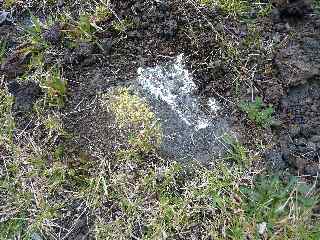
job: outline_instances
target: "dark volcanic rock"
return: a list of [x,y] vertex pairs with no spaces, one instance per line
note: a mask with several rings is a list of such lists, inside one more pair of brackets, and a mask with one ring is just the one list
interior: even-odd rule
[[60,24],[55,24],[50,28],[44,31],[43,36],[44,39],[48,42],[52,44],[56,44],[60,42],[61,38],[61,28]]
[[16,113],[26,113],[32,110],[32,107],[35,101],[40,97],[41,93],[41,89],[37,83],[33,82],[29,82],[22,84],[17,83],[19,82],[13,81],[8,84],[8,86],[9,92],[15,97],[15,101],[13,107],[13,112]]
[[[310,0],[273,0],[274,5],[277,7],[278,15],[282,18],[301,18],[312,11],[312,1]],[[272,14],[276,16],[276,13]]]
[[2,70],[5,74],[8,80],[13,79],[17,77],[22,75],[27,69],[27,64],[30,58],[30,54],[27,54],[22,51],[18,49],[17,50],[10,55],[9,55],[5,61],[1,66],[1,72]]

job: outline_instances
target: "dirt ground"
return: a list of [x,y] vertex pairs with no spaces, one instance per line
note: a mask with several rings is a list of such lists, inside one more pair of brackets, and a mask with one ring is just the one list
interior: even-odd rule
[[[277,5],[269,16],[256,18],[256,13],[252,13],[252,19],[242,20],[226,16],[219,10],[196,6],[193,1],[114,1],[112,9],[120,19],[130,18],[134,26],[122,33],[110,29],[111,22],[117,19],[114,16],[100,25],[107,30],[96,33],[97,43],[80,42],[77,46],[68,48],[63,37],[64,26],[58,25],[46,30],[44,38],[52,43],[52,50],[44,56],[46,66],[61,64],[68,88],[65,105],[58,110],[65,130],[73,137],[58,137],[51,143],[52,147],[62,143],[66,144],[68,154],[93,159],[109,156],[118,146],[122,139],[113,123],[113,116],[101,108],[99,97],[114,87],[127,86],[138,77],[138,67],[151,67],[171,61],[180,54],[184,55],[186,67],[193,76],[197,89],[194,94],[203,99],[215,98],[223,108],[220,114],[228,117],[230,124],[243,144],[252,152],[256,151],[258,142],[266,146],[259,154],[260,158],[258,165],[303,176],[307,179],[317,178],[320,171],[320,15],[312,11],[308,1],[293,1],[288,5]],[[37,125],[37,118],[29,113],[34,103],[44,94],[36,82],[29,78],[26,82],[17,81],[18,77],[22,78],[34,71],[28,69],[27,63],[31,56],[18,50],[23,48],[23,40],[21,26],[25,24],[28,13],[21,8],[12,13],[14,21],[0,23],[0,36],[8,42],[9,50],[0,72],[4,76],[3,81],[15,99],[13,110],[17,128],[33,136],[40,144],[45,137]],[[257,96],[261,96],[265,103],[272,104],[275,110],[274,116],[275,120],[269,129],[261,129],[247,119],[244,113],[239,110],[238,106],[241,101],[251,100]],[[84,212],[71,214],[79,217],[79,231],[75,230],[63,239],[87,239],[86,226],[91,224]],[[47,9],[32,7],[34,14],[40,17],[57,10],[73,9],[72,13],[76,16],[81,7],[64,4],[65,0]],[[75,218],[70,218],[70,223],[65,224],[67,228]],[[256,24],[249,24],[253,18]],[[16,144],[25,144],[23,140]]]

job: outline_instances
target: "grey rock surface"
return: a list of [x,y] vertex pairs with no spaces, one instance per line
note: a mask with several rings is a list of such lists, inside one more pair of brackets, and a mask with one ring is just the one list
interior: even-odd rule
[[184,160],[193,159],[197,159],[203,161],[207,161],[224,153],[225,149],[223,144],[222,137],[229,129],[226,118],[218,115],[220,107],[215,100],[212,98],[203,103],[199,97],[194,94],[196,86],[189,72],[185,69],[183,64],[182,55],[179,55],[175,61],[154,67],[142,68],[138,70],[139,76],[135,85],[138,91],[147,101],[155,113],[161,124],[163,132],[163,142],[161,148],[163,152],[176,159]]

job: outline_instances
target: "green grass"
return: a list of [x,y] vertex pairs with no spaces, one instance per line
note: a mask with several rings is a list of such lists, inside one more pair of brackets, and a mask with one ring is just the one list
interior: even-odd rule
[[265,235],[273,239],[318,239],[320,236],[320,223],[314,219],[315,216],[312,210],[319,202],[319,195],[312,185],[302,182],[297,177],[291,177],[286,181],[281,180],[278,176],[269,176],[267,177],[259,177],[256,181],[254,188],[243,188],[242,193],[246,195],[245,208],[245,217],[248,224],[247,226],[252,228],[250,233],[256,238],[260,236],[256,229],[257,224],[266,223]]
[[1,124],[0,133],[0,145],[4,146],[5,148],[9,148],[13,142],[13,132],[15,125],[15,123],[11,113],[11,109],[13,104],[13,97],[4,89],[0,89],[0,126]]
[[0,40],[0,66],[4,61],[5,57],[7,48],[7,42],[4,40]]
[[245,146],[240,143],[237,139],[229,135],[225,134],[223,138],[224,138],[224,140],[229,146],[228,153],[227,151],[226,158],[228,160],[230,160],[234,162],[239,165],[247,166],[250,164],[250,160],[248,155],[248,151],[245,147]]
[[215,6],[219,7],[223,12],[229,15],[236,16],[241,15],[248,11],[250,8],[250,6],[247,1],[239,0],[200,0],[201,5],[202,4],[210,7]]
[[262,98],[258,97],[252,102],[244,102],[240,104],[240,109],[247,114],[247,117],[254,123],[258,126],[261,127],[267,127],[271,124],[273,119],[272,114],[273,116],[274,111],[273,107],[271,105],[267,106],[263,103]]

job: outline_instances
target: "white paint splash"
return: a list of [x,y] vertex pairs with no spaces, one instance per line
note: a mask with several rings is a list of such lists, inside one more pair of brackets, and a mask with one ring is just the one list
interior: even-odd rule
[[[199,99],[192,94],[196,90],[196,86],[192,78],[187,69],[184,68],[183,61],[183,54],[180,54],[170,68],[167,68],[163,66],[157,66],[153,68],[139,68],[138,71],[139,76],[137,80],[142,88],[157,99],[168,105],[173,111],[177,113],[181,120],[189,126],[193,126],[197,130],[204,129],[210,125],[208,118],[200,109],[200,104]],[[208,103],[209,110],[215,113],[220,109],[215,99],[211,98]]]
[[162,150],[176,158],[183,159],[187,158],[196,159],[209,159],[213,156],[219,155],[224,150],[217,138],[225,132],[227,124],[223,118],[218,117],[220,107],[215,99],[211,98],[206,102],[201,101],[200,97],[194,94],[197,87],[193,80],[192,76],[184,66],[183,61],[183,55],[179,55],[175,61],[153,67],[143,68],[138,68],[137,89],[139,92],[148,102],[157,116],[160,122],[164,137],[163,136]]

